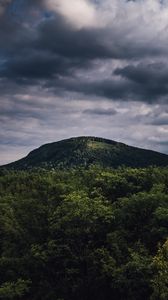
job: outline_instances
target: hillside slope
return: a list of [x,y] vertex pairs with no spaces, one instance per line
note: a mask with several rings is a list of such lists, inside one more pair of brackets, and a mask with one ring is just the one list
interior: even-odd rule
[[129,146],[121,143],[106,139],[94,137],[78,137],[76,138],[72,138],[44,145],[39,148],[32,151],[24,158],[4,166],[2,166],[8,169],[27,169],[36,167],[51,168],[67,168],[74,167],[83,166],[87,167],[92,164],[98,164],[105,167],[116,167],[124,165],[124,166],[137,167],[146,167],[151,165],[160,166],[168,166],[168,155],[159,153],[154,151],[141,149],[139,148]]

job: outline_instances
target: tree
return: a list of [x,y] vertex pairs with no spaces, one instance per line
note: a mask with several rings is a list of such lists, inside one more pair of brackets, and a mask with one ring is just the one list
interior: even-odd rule
[[168,239],[163,245],[161,248],[160,246],[157,254],[153,259],[153,266],[154,276],[152,280],[153,293],[151,297],[151,300],[167,300],[168,298]]

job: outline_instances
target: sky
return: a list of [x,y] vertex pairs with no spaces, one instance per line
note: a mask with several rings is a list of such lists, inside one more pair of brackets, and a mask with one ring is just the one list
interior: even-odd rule
[[168,154],[168,1],[159,0],[47,0],[0,0],[0,165],[19,159],[32,150],[43,144],[77,136],[89,135],[107,138],[142,148],[151,149]]

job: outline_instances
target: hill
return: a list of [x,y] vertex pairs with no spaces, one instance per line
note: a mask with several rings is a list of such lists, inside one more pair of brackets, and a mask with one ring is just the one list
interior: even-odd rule
[[120,166],[141,167],[146,167],[151,165],[160,166],[168,166],[168,155],[149,150],[146,150],[130,146],[125,144],[110,140],[96,137],[76,137],[52,143],[46,144],[36,149],[29,153],[26,157],[2,167],[9,169],[25,169],[36,168],[40,167],[48,169],[53,168],[69,168],[74,167],[83,166],[87,167],[93,164],[96,164],[105,167],[113,167],[115,168]]

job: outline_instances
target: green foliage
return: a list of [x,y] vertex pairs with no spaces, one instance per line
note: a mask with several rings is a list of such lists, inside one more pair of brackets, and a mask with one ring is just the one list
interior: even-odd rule
[[94,165],[89,168],[81,168],[66,170],[53,170],[5,171],[1,172],[0,181],[0,299],[45,300],[90,300],[94,299],[101,300],[167,300],[168,296],[167,285],[168,255],[166,238],[168,238],[168,169],[152,167],[139,169],[122,167],[118,169],[110,169]]
[[23,297],[25,294],[26,293],[28,292],[29,288],[30,281],[27,280],[27,281],[20,279],[19,279],[15,282],[7,282],[3,283],[0,287],[0,298],[5,299],[14,299]]
[[151,300],[167,300],[168,298],[168,240],[162,245],[164,246],[160,247],[157,254],[153,259],[154,276],[152,280],[153,292],[152,297],[151,295]]

